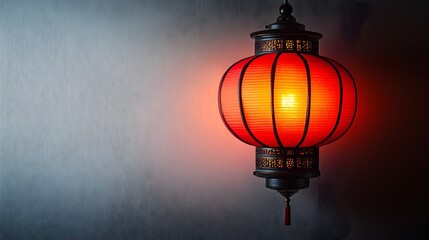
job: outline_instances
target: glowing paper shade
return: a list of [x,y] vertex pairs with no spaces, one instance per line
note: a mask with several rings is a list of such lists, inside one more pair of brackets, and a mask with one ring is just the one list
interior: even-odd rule
[[220,84],[219,93],[219,102],[220,112],[226,126],[234,136],[246,143],[259,147],[281,148],[286,147],[318,147],[332,142],[340,138],[350,128],[356,109],[356,91],[354,82],[350,74],[344,67],[332,60],[324,57],[303,53],[280,52],[263,54],[244,59],[233,65],[225,74]]

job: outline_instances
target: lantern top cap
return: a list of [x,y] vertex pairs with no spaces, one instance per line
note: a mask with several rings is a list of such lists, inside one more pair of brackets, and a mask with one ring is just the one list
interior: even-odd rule
[[[266,26],[266,30],[257,31],[250,34],[251,38],[256,39],[256,45],[266,44],[271,44],[271,42],[265,42],[268,41],[279,41],[283,42],[291,40],[306,41],[312,42],[313,48],[309,52],[314,54],[318,54],[318,42],[323,36],[322,34],[315,32],[305,30],[305,25],[297,22],[295,17],[292,16],[293,8],[289,2],[285,0],[283,4],[279,7],[280,16],[278,17],[276,22]],[[284,46],[279,49],[273,49],[269,50],[278,51],[286,51]],[[267,51],[256,49],[256,53],[264,53]],[[294,48],[294,49],[290,51],[295,51],[298,49]]]
[[280,14],[281,14],[277,19],[276,23],[271,24],[268,26],[266,26],[266,28],[271,29],[288,29],[305,30],[305,26],[303,24],[297,23],[296,19],[295,17],[291,15],[293,11],[293,8],[291,4],[287,1],[286,1],[281,5],[279,9]]
[[251,38],[255,38],[261,35],[272,34],[293,34],[306,35],[315,39],[320,39],[323,35],[319,33],[315,32],[307,31],[305,29],[305,25],[297,22],[295,17],[292,16],[293,8],[291,4],[286,0],[285,0],[283,4],[279,7],[280,16],[278,17],[276,22],[266,26],[266,30],[259,31],[251,33]]

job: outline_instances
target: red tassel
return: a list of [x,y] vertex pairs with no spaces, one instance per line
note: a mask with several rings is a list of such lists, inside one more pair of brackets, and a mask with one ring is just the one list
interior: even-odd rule
[[284,220],[284,225],[291,225],[291,211],[289,203],[289,199],[287,197],[285,200]]

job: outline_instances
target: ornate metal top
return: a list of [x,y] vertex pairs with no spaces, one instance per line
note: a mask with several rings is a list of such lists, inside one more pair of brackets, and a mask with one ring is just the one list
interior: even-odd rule
[[255,39],[255,53],[256,55],[273,52],[303,52],[318,55],[319,48],[318,43],[319,39],[322,38],[322,34],[305,30],[305,25],[298,23],[295,17],[292,16],[293,8],[286,0],[279,8],[280,14],[275,23],[268,25],[266,30],[259,31],[251,33],[250,36]]

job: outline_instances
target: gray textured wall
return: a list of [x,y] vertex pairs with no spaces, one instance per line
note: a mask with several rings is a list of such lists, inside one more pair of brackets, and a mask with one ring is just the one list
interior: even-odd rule
[[321,43],[321,53],[338,60],[348,67],[355,76],[359,90],[359,109],[355,124],[343,139],[321,150],[322,177],[312,181],[311,187],[293,197],[293,227],[282,227],[282,199],[280,195],[264,188],[264,180],[252,176],[255,149],[234,139],[224,127],[217,111],[217,88],[222,73],[234,62],[253,53],[253,44],[248,34],[276,20],[280,0],[215,0],[157,1],[153,0],[95,1],[18,1],[0,1],[0,239],[283,239],[292,237],[299,239],[423,239],[428,236],[428,187],[425,180],[427,132],[424,126],[429,122],[427,103],[427,48],[428,1],[307,0],[293,1],[296,17],[310,29],[326,34]]

